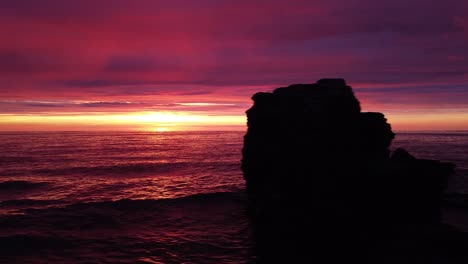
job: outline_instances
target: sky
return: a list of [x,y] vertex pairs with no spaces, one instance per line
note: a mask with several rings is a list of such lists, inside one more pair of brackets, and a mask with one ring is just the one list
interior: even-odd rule
[[464,0],[405,0],[249,1],[195,0],[191,1],[123,0],[0,0],[0,131],[85,130],[137,130],[160,131],[183,130],[245,130],[245,112],[252,104],[250,97],[255,93],[297,83],[312,83],[321,78],[344,78],[354,90],[364,111],[384,112],[394,130],[468,130],[468,2]]

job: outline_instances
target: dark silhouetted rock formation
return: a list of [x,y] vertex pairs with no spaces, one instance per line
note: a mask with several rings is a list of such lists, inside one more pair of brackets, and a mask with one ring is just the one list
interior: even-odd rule
[[[449,176],[453,173],[454,165],[437,161],[417,159],[401,148],[390,154],[389,146],[395,136],[382,113],[361,112],[360,105],[351,88],[341,79],[323,79],[314,84],[298,84],[276,89],[271,93],[258,93],[253,96],[254,105],[247,111],[248,131],[244,139],[242,167],[249,197],[249,211],[252,217],[260,262],[287,261],[291,263],[340,263],[358,260],[362,263],[420,263],[421,253],[431,249],[431,245],[421,244],[419,238],[426,234],[429,226],[432,233],[445,228],[440,223],[440,208],[441,196]],[[409,253],[398,247],[400,251],[387,244],[407,245],[401,241],[418,241],[419,245]],[[391,262],[380,261],[383,255]],[[389,250],[404,253],[393,254]],[[404,261],[397,256],[404,256]]]

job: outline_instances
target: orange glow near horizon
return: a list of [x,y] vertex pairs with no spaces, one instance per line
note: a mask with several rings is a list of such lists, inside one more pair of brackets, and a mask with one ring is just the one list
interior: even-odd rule
[[[160,132],[206,130],[237,130],[241,131],[246,129],[246,119],[245,115],[211,115],[187,112],[153,111],[139,111],[141,112],[117,113],[65,113],[29,114],[6,114],[0,115],[0,131],[102,131],[106,130],[115,131],[145,131]],[[419,112],[409,113],[390,112],[385,115],[392,127],[394,131],[428,130],[468,130],[468,113],[452,111],[454,112],[445,112],[423,113]]]
[[244,116],[224,115],[211,115],[196,114],[184,112],[134,112],[130,113],[78,113],[56,114],[33,115],[29,114],[25,115],[15,114],[0,115],[0,131],[21,131],[82,130],[126,130],[149,131],[162,132],[173,131],[196,130],[241,130],[245,125],[246,121]]
[[391,113],[385,115],[391,125],[394,131],[408,131],[431,130],[447,131],[452,130],[468,130],[468,113],[403,113],[395,114]]

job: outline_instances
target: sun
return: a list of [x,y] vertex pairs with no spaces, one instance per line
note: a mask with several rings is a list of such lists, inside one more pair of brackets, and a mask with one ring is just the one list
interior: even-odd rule
[[156,132],[167,132],[171,130],[167,127],[158,127],[153,130]]

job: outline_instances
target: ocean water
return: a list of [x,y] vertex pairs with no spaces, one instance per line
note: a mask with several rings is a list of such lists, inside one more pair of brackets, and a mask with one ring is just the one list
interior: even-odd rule
[[211,132],[137,133],[130,132],[112,133],[88,132],[63,132],[61,133],[26,133],[20,134],[4,133],[0,134],[0,165],[1,189],[10,190],[17,189],[14,193],[0,194],[0,200],[17,200],[40,201],[45,204],[68,204],[126,199],[152,199],[175,198],[202,193],[233,192],[243,189],[244,185],[240,168],[242,140],[243,133],[231,132],[216,133]]
[[403,148],[407,150],[413,155],[418,158],[427,159],[432,159],[450,162],[456,164],[455,175],[450,179],[447,192],[468,194],[468,131],[461,131],[457,132],[436,132],[404,133],[397,133],[391,147],[392,149],[399,148]]
[[[254,260],[254,256],[249,224],[246,218],[244,186],[240,166],[243,132],[175,132],[153,133],[117,132],[35,132],[31,133],[0,133],[0,255],[5,263],[248,263]],[[468,194],[468,132],[439,132],[435,133],[398,133],[391,148],[403,147],[419,158],[438,159],[457,163],[456,176],[451,180],[448,192]]]

